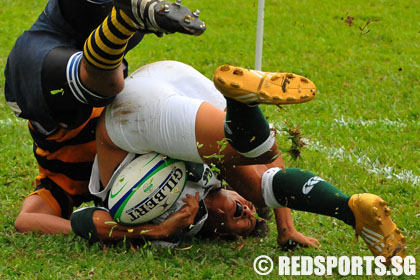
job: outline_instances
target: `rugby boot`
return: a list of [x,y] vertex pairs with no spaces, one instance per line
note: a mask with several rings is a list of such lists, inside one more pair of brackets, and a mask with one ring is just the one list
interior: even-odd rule
[[272,104],[277,105],[302,103],[312,100],[316,94],[316,87],[314,83],[308,79],[302,76],[290,73],[263,72],[256,70],[251,70],[226,64],[217,68],[213,78],[214,83],[217,89],[225,96],[243,103],[252,105],[257,104]]
[[178,32],[191,35],[200,35],[205,31],[206,27],[204,22],[199,19],[199,10],[193,12],[188,8],[182,5],[181,0],[177,0],[173,3],[161,0],[114,0],[114,6],[120,9],[129,16],[138,29],[142,31],[155,33],[160,36],[164,33],[173,33]]
[[374,256],[383,256],[387,259],[385,265],[389,265],[393,256],[405,257],[406,239],[402,234],[390,217],[391,211],[387,206],[386,202],[381,198],[379,196],[367,193],[356,194],[351,197],[348,203],[350,208],[354,214],[356,223],[356,236],[361,236]]

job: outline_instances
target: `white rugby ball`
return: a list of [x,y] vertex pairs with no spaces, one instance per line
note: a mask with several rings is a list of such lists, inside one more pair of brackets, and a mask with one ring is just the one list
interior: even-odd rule
[[166,212],[176,201],[181,194],[185,186],[187,177],[185,163],[182,161],[174,159],[155,153],[147,153],[149,154],[140,155],[123,168],[114,181],[108,195],[108,206],[111,215],[116,222],[123,225],[133,226],[148,222]]

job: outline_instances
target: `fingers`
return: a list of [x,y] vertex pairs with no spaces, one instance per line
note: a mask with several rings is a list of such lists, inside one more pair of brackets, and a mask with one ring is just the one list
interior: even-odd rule
[[186,197],[183,199],[182,200],[185,204],[179,211],[183,212],[186,217],[190,216],[192,219],[193,220],[199,209],[199,203],[200,199],[199,192],[197,192],[196,191],[195,196],[189,195],[191,194],[186,194]]
[[294,241],[302,245],[315,248],[317,249],[321,248],[321,244],[320,243],[317,239],[310,237],[306,237],[302,239],[295,239]]
[[308,239],[309,242],[308,245],[314,248],[319,249],[320,249],[322,245],[321,244],[317,239],[310,237],[308,237],[309,241]]
[[168,227],[173,231],[171,232],[176,232],[192,225],[194,222],[195,217],[199,209],[199,205],[200,197],[199,192],[196,192],[194,196],[187,193],[182,200],[185,204],[177,211],[171,214],[164,222],[166,227]]
[[299,232],[295,232],[287,236],[278,236],[277,240],[279,245],[282,249],[287,251],[290,250],[294,250],[297,246],[312,247],[317,249],[321,248],[321,244],[317,239],[312,237],[308,237]]
[[199,192],[197,192],[196,191],[195,196],[189,195],[191,194],[186,194],[186,198],[183,198],[182,201],[187,204],[194,203],[194,202],[198,203],[200,200]]

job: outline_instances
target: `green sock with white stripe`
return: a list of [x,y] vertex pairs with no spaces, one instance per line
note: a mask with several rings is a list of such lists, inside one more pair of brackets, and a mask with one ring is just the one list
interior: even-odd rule
[[349,225],[355,227],[355,218],[348,204],[350,197],[346,195],[326,181],[310,172],[295,168],[286,168],[285,171],[279,170],[272,178],[272,190],[277,201],[282,205],[292,209],[297,210],[325,215],[337,218]]

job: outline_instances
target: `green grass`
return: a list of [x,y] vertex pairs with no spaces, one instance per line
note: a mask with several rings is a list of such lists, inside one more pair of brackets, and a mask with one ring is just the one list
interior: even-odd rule
[[[328,180],[346,193],[370,192],[380,195],[389,202],[393,210],[393,217],[408,240],[408,255],[420,256],[420,219],[414,216],[420,212],[420,133],[420,25],[418,15],[420,4],[417,0],[295,1],[266,0],[263,70],[293,72],[307,76],[317,84],[320,94],[310,103],[283,108],[263,107],[271,122],[281,126],[284,121],[299,127],[308,144],[302,151],[302,158],[296,162],[285,155],[287,165],[308,169]],[[33,157],[31,140],[25,123],[15,118],[2,98],[0,105],[0,225],[0,253],[0,279],[221,279],[269,279],[276,276],[275,270],[267,277],[256,275],[252,268],[253,259],[262,254],[275,258],[284,254],[275,245],[276,235],[273,220],[270,225],[271,231],[267,237],[234,242],[214,242],[198,240],[183,243],[181,247],[187,250],[158,250],[90,245],[74,235],[40,236],[33,234],[16,234],[13,224],[25,196],[33,189],[37,168]],[[233,0],[225,1],[183,0],[188,6],[200,8],[202,18],[206,20],[208,29],[201,37],[190,37],[176,34],[160,38],[150,35],[128,55],[131,71],[149,62],[167,59],[180,61],[190,64],[209,77],[218,65],[228,63],[249,67],[254,65],[257,0]],[[319,239],[323,246],[321,250],[303,249],[293,254],[314,256],[321,255],[370,255],[362,241],[354,243],[354,232],[340,221],[311,214],[294,212],[295,225],[300,230]],[[0,70],[4,69],[8,53],[19,35],[28,28],[42,10],[46,1],[2,0],[0,35]],[[283,146],[289,145],[283,134],[278,137]],[[0,76],[0,87],[3,94],[4,77]],[[351,279],[370,279],[367,275]],[[351,26],[347,20],[349,16],[353,18]],[[335,274],[330,279],[341,278]]]

